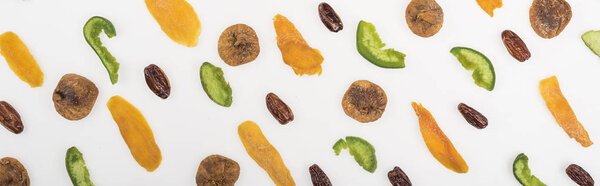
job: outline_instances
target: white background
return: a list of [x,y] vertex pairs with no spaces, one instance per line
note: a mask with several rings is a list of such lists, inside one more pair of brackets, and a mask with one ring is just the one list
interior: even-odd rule
[[[33,89],[18,79],[0,57],[0,100],[8,101],[20,112],[25,126],[24,133],[17,135],[0,129],[0,157],[10,156],[19,159],[28,170],[33,185],[71,185],[64,163],[66,149],[75,145],[83,154],[95,185],[194,185],[196,170],[201,160],[210,154],[220,154],[237,161],[241,167],[238,185],[269,185],[273,183],[268,176],[247,154],[237,134],[237,126],[248,119],[256,122],[273,146],[277,148],[298,185],[310,185],[309,166],[316,162],[326,172],[334,185],[390,185],[386,173],[395,166],[401,166],[414,185],[519,185],[512,173],[512,163],[517,154],[524,152],[529,156],[532,173],[549,185],[576,185],[565,175],[565,168],[572,163],[577,163],[600,180],[599,144],[584,148],[567,136],[554,120],[539,94],[538,81],[556,74],[564,94],[593,141],[600,143],[600,87],[600,58],[587,49],[579,37],[586,31],[599,28],[600,2],[588,0],[570,1],[573,12],[572,20],[560,35],[552,39],[542,39],[531,29],[528,14],[531,1],[505,0],[502,8],[496,10],[492,19],[472,0],[438,1],[444,12],[444,24],[439,33],[429,39],[416,36],[408,29],[404,13],[408,0],[386,1],[329,1],[344,22],[344,30],[338,33],[329,32],[319,20],[317,8],[320,1],[244,0],[224,1],[190,0],[203,26],[198,46],[189,49],[169,40],[149,13],[143,0],[1,0],[0,5],[0,32],[13,31],[21,37],[45,73],[43,87]],[[160,167],[153,172],[146,172],[132,157],[105,105],[112,95],[120,95],[141,110],[152,128],[163,157]],[[320,50],[324,58],[322,76],[296,76],[290,67],[284,64],[276,44],[272,19],[279,12],[293,22],[311,46]],[[95,82],[100,91],[96,104],[89,116],[79,121],[68,121],[55,112],[51,96],[58,81],[65,73],[77,73]],[[409,103],[413,101],[421,102],[434,116],[440,127],[451,140],[470,168],[467,174],[458,174],[447,169],[434,159],[426,147],[419,131],[417,118]],[[342,96],[352,82],[361,79],[369,80],[381,86],[389,97],[386,111],[380,119],[372,123],[362,124],[345,115],[341,106]],[[254,62],[236,67],[227,66],[219,57],[217,51],[217,39],[225,28],[236,23],[248,24],[257,31],[262,52]],[[361,57],[355,49],[355,32],[359,20],[371,21],[387,45],[406,54],[406,69],[385,69],[377,67]],[[91,17],[97,15],[109,19],[116,28],[117,36],[111,39],[101,36],[105,45],[121,64],[118,84],[111,85],[106,71],[97,56],[85,41],[82,32],[83,25]],[[455,46],[466,46],[479,50],[492,60],[497,76],[495,89],[490,92],[473,84],[470,72],[465,71],[449,50]],[[233,105],[228,109],[211,102],[202,89],[199,77],[199,67],[205,60],[222,67],[233,90]],[[378,169],[372,174],[362,169],[346,151],[336,157],[331,147],[335,141],[349,135],[363,137],[377,149]],[[171,96],[164,101],[149,91],[144,79],[143,68],[152,63],[159,65],[169,77],[172,87]],[[501,41],[500,34],[504,29],[511,29],[525,41],[533,55],[526,63],[520,63],[509,55]],[[282,127],[270,114],[264,105],[267,92],[274,92],[293,109],[296,120]],[[463,119],[456,107],[462,101],[486,115],[490,125],[482,130],[475,129]]]

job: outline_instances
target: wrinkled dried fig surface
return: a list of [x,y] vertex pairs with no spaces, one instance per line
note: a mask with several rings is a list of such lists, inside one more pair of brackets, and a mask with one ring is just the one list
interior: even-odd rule
[[365,80],[359,80],[352,83],[346,92],[343,98],[342,102],[342,106],[346,114],[352,118],[358,121],[363,123],[375,121],[380,118],[385,110],[387,102],[387,97],[383,89],[377,85],[369,81]]
[[96,101],[98,94],[98,89],[93,82],[82,76],[75,74],[67,74],[62,77],[54,91],[52,99],[53,99],[55,108],[58,113],[65,118],[69,120],[79,120],[87,116],[91,111]]
[[408,25],[411,31],[415,34],[422,37],[429,37],[435,35],[441,28],[443,24],[443,9],[439,6],[435,0],[412,0],[407,7],[405,17]]
[[196,182],[198,186],[233,186],[238,179],[240,172],[240,168],[237,162],[226,157],[219,155],[213,155],[206,157],[200,164],[196,176]]
[[236,66],[244,64],[253,61],[258,55],[260,51],[259,43],[258,38],[253,28],[247,25],[243,24],[237,24],[229,27],[222,33],[218,41],[218,52],[221,59],[226,63],[231,66]]
[[559,35],[569,22],[571,18],[572,14],[570,5],[564,0],[534,0],[531,7],[529,13],[531,25],[534,30],[540,37],[549,39]]
[[0,160],[0,185],[5,186],[29,186],[30,182],[29,177],[27,171],[21,163],[17,160],[13,158],[9,157],[5,157]]

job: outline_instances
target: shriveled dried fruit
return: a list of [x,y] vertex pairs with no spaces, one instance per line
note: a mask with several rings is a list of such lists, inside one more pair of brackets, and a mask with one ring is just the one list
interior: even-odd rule
[[0,35],[0,53],[6,60],[8,64],[11,69],[20,79],[28,84],[32,87],[38,87],[42,86],[43,82],[43,77],[44,75],[35,59],[34,59],[26,45],[23,42],[15,33],[11,32],[7,32]]
[[231,106],[232,102],[232,90],[228,82],[225,80],[223,70],[219,67],[217,67],[208,62],[204,62],[200,69],[200,74],[201,82],[203,89],[207,95],[211,100],[219,105],[226,107]]
[[282,56],[284,63],[292,67],[296,75],[302,75],[306,74],[308,75],[321,74],[322,70],[321,65],[324,59],[319,50],[310,47],[296,28],[292,22],[291,22],[285,17],[277,13],[273,20],[276,33],[277,44]]
[[0,101],[0,123],[8,130],[13,133],[17,134],[21,133],[24,129],[24,126],[22,122],[21,118],[19,114],[10,104],[5,101]]
[[502,7],[502,0],[476,0],[479,6],[491,17],[493,17],[493,13],[494,9]]
[[156,64],[152,64],[146,67],[145,66],[144,73],[146,82],[151,91],[159,97],[163,99],[167,99],[170,94],[171,86],[168,78],[161,68],[155,65]]
[[238,134],[247,152],[256,163],[265,170],[276,185],[280,186],[294,186],[295,183],[289,171],[279,153],[268,141],[257,124],[251,121],[246,121],[238,126]]
[[435,0],[411,0],[406,9],[405,18],[410,29],[413,33],[419,36],[424,37],[429,37],[435,35],[441,28],[443,24],[443,10]]
[[564,0],[534,0],[531,7],[529,12],[530,22],[533,29],[540,37],[548,39],[559,35],[569,22],[572,16],[571,6]]
[[266,97],[266,104],[269,111],[278,121],[281,124],[286,124],[294,119],[294,116],[292,111],[287,104],[281,100],[278,96],[273,93],[269,93]]
[[346,136],[345,140],[340,138],[332,147],[337,157],[339,155],[342,149],[349,149],[350,155],[354,157],[355,161],[365,170],[373,174],[377,167],[377,161],[375,152],[375,148],[367,141],[359,137],[350,136]]
[[257,57],[260,52],[260,48],[258,38],[253,28],[247,25],[243,24],[236,24],[229,27],[223,32],[219,38],[218,43],[218,52],[221,59],[226,63],[231,66],[236,66],[251,62]]
[[519,61],[522,62],[530,58],[531,54],[526,45],[521,39],[518,35],[510,30],[504,30],[501,35],[502,40],[504,44],[511,56],[512,56]]
[[568,166],[566,170],[566,174],[575,182],[579,185],[582,186],[592,186],[594,185],[594,181],[587,171],[586,171],[581,167],[575,164],[572,164]]
[[13,158],[9,157],[5,157],[0,160],[0,185],[5,186],[30,186],[30,180],[27,171],[23,165],[17,160]]
[[84,26],[83,30],[86,41],[99,57],[107,71],[108,72],[111,83],[114,84],[118,82],[118,70],[120,66],[115,57],[103,46],[102,42],[99,37],[103,30],[106,35],[109,38],[116,36],[116,31],[114,25],[107,19],[103,17],[98,16],[94,16],[88,20]]
[[328,3],[323,2],[319,4],[318,9],[320,18],[323,23],[329,30],[333,32],[337,32],[343,29],[343,24],[340,18],[334,10]]
[[196,184],[199,186],[233,186],[238,179],[240,173],[240,169],[239,164],[235,161],[226,157],[219,155],[214,154],[207,157],[201,162],[198,168],[196,176]]
[[185,0],[145,0],[145,3],[150,13],[158,23],[163,31],[167,34],[167,36],[177,43],[189,47],[193,47],[197,45],[201,29],[201,25],[197,15],[192,6]]
[[82,76],[75,74],[66,74],[61,79],[55,89],[52,97],[56,111],[65,118],[69,120],[79,120],[87,116],[91,111],[96,101],[98,94],[98,89],[93,82]]
[[486,117],[476,110],[463,103],[458,104],[458,109],[462,116],[466,119],[468,123],[477,128],[480,129],[487,127],[488,123],[488,121]]
[[407,175],[397,166],[392,170],[388,172],[388,178],[389,180],[393,186],[411,186],[412,184],[409,179]]
[[524,186],[547,186],[535,176],[531,174],[531,171],[528,165],[528,158],[524,153],[520,153],[515,159],[513,163],[513,173],[516,179]]
[[359,80],[352,83],[344,95],[342,102],[342,106],[346,114],[352,118],[358,121],[363,123],[375,121],[379,119],[382,115],[385,110],[387,103],[387,97],[383,89],[377,85],[369,81],[365,80]]
[[325,173],[317,164],[313,164],[313,165],[309,167],[309,172],[311,176],[311,181],[312,179],[313,186],[332,186],[332,185],[329,179]]
[[89,171],[87,167],[83,158],[83,154],[75,147],[70,147],[67,151],[65,159],[66,168],[70,178],[74,186],[94,186],[93,182],[90,179]]

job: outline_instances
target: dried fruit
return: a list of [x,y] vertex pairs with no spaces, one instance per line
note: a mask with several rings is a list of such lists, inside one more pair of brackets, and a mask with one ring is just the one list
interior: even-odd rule
[[278,121],[281,125],[286,124],[294,119],[294,116],[292,111],[278,96],[273,93],[269,93],[266,97],[266,104],[269,111]]
[[493,17],[493,13],[494,9],[502,7],[502,0],[476,0],[479,6],[491,17]]
[[462,157],[456,150],[453,144],[439,127],[431,113],[420,104],[412,102],[412,106],[419,120],[420,130],[426,145],[433,156],[443,165],[447,168],[455,172],[460,173],[467,173],[468,169],[469,169],[465,161]]
[[150,13],[158,23],[163,31],[167,34],[167,36],[177,43],[189,47],[193,47],[197,45],[201,29],[201,25],[197,15],[192,6],[184,0],[145,0],[146,6]]
[[371,173],[375,171],[377,167],[377,162],[374,147],[367,141],[359,137],[348,136],[344,139],[340,139],[334,144],[333,148],[336,155],[339,155],[342,149],[349,149],[349,153],[353,156],[356,162],[365,170]]
[[313,165],[309,167],[309,172],[311,176],[311,181],[312,179],[313,186],[332,186],[332,185],[329,179],[325,173],[317,164],[313,164]]
[[23,165],[17,160],[13,158],[9,157],[5,157],[0,160],[0,185],[7,186],[30,186],[30,180],[27,171]]
[[285,17],[279,14],[274,17],[274,25],[277,36],[277,45],[281,52],[284,63],[290,66],[294,70],[295,74],[300,75],[308,74],[307,75],[321,74],[322,70],[321,65],[324,59],[319,50],[310,47],[296,28],[292,22],[291,22]]
[[239,164],[235,161],[223,156],[214,154],[207,157],[201,162],[198,168],[196,176],[196,182],[198,186],[233,186],[238,179],[240,173],[240,169]]
[[62,77],[54,91],[52,97],[56,111],[62,116],[69,120],[79,120],[87,116],[91,111],[96,101],[98,94],[98,89],[93,82],[82,76],[75,74],[67,74]]
[[226,63],[231,66],[236,66],[244,64],[253,61],[257,57],[260,52],[260,48],[258,38],[253,28],[247,25],[243,24],[236,24],[229,27],[223,32],[219,38],[218,43],[218,52],[221,59]]
[[582,125],[577,119],[576,115],[563,95],[561,90],[556,75],[551,77],[540,81],[539,86],[540,93],[550,111],[559,125],[563,128],[570,138],[574,138],[578,142],[584,147],[588,147],[593,144],[589,137],[588,133]]
[[151,64],[146,67],[145,66],[144,73],[146,82],[151,91],[159,97],[163,99],[167,99],[170,94],[171,87],[170,84],[168,77],[166,75],[162,70],[162,69],[154,64]]
[[575,182],[579,185],[582,186],[592,186],[594,185],[594,181],[592,177],[581,167],[575,164],[572,164],[568,166],[566,170],[566,174]]
[[504,44],[511,56],[512,56],[516,59],[521,62],[523,62],[531,57],[531,54],[526,45],[521,39],[518,35],[510,30],[504,30],[501,35],[502,39],[502,40]]
[[516,179],[524,186],[545,186],[547,185],[542,182],[538,179],[538,178],[531,174],[531,171],[528,166],[528,157],[524,154],[522,153],[518,155],[514,161],[513,166],[513,173]]
[[373,24],[364,21],[360,21],[358,25],[357,34],[357,49],[360,55],[375,65],[384,68],[405,68],[404,59],[406,55],[391,48],[383,49],[387,45],[382,42]]
[[114,120],[118,126],[121,134],[129,149],[132,155],[139,165],[143,167],[150,172],[155,170],[160,165],[162,158],[160,150],[156,143],[151,129],[146,120],[140,111],[120,96],[113,96],[108,101],[107,106]]
[[112,84],[117,83],[118,79],[118,70],[120,65],[107,49],[103,46],[99,36],[102,31],[106,34],[108,38],[116,37],[116,31],[112,23],[108,19],[98,16],[94,16],[87,21],[83,28],[84,36],[87,42],[92,48],[98,56],[102,62],[108,73]]
[[38,87],[42,86],[43,82],[43,77],[44,75],[35,59],[34,59],[26,45],[23,42],[15,33],[11,32],[4,32],[0,37],[0,53],[6,60],[8,64],[11,69],[20,79],[28,84],[32,87]]
[[581,36],[582,38],[582,39],[588,48],[597,55],[600,56],[600,30],[596,31],[589,31],[585,33]]
[[85,164],[82,153],[75,147],[70,147],[67,151],[65,160],[67,172],[74,186],[94,186],[93,182],[90,179],[89,172]]
[[204,90],[210,99],[216,103],[222,106],[227,107],[231,106],[232,102],[232,90],[228,83],[224,78],[223,72],[220,68],[215,66],[208,62],[204,62],[200,69],[200,76],[202,85]]
[[464,47],[454,47],[450,51],[458,60],[465,69],[473,71],[472,76],[475,81],[475,84],[491,92],[494,89],[496,76],[493,66],[490,60],[486,56],[479,52],[473,49]]
[[241,140],[247,152],[257,164],[265,170],[276,185],[286,185],[284,186],[292,185],[296,185],[288,169],[285,165],[279,153],[269,142],[265,137],[257,124],[251,121],[246,121],[238,126],[238,133]]
[[24,130],[24,126],[22,122],[21,118],[19,114],[10,104],[5,101],[0,101],[0,123],[8,130],[13,133],[18,134],[20,133]]
[[419,36],[424,37],[429,37],[435,35],[441,28],[443,24],[443,10],[435,0],[411,0],[406,9],[405,18],[410,29],[413,33]]
[[392,185],[395,186],[412,186],[412,184],[409,179],[407,175],[397,166],[392,170],[388,172],[388,178]]
[[352,83],[346,92],[343,97],[342,104],[345,113],[352,118],[358,121],[363,123],[375,121],[379,119],[382,115],[385,110],[387,103],[387,97],[383,89],[377,85],[369,81],[365,80],[359,80]]
[[323,2],[319,4],[318,9],[319,14],[320,18],[323,23],[329,30],[333,32],[337,32],[343,29],[343,24],[340,18],[334,10],[328,3]]
[[559,35],[569,22],[572,16],[571,8],[569,4],[564,0],[534,0],[531,7],[529,12],[530,22],[533,29],[540,37],[548,39]]
[[468,123],[477,128],[480,129],[487,127],[488,123],[488,121],[486,117],[476,110],[461,102],[458,106],[458,110]]

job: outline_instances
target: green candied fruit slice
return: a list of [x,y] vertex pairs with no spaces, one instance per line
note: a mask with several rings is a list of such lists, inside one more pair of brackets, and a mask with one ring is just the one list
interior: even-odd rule
[[370,62],[380,67],[387,68],[404,68],[405,66],[404,59],[406,55],[391,48],[387,49],[382,49],[386,44],[382,42],[373,24],[364,21],[360,21],[358,25],[357,34],[357,49],[359,53],[366,59]]
[[108,73],[112,84],[117,83],[118,79],[118,70],[120,65],[107,49],[103,46],[99,36],[102,31],[106,34],[108,38],[116,37],[116,31],[112,23],[108,20],[102,17],[98,16],[94,16],[87,21],[83,29],[84,36],[87,42],[92,48],[98,56],[102,62]]
[[521,153],[516,158],[513,164],[513,173],[516,179],[524,186],[545,186],[547,185],[542,182],[538,179],[538,178],[531,174],[531,171],[528,166],[528,158],[525,154]]
[[495,74],[493,66],[490,60],[486,56],[479,52],[473,49],[464,47],[453,47],[450,51],[458,60],[466,70],[472,70],[473,72],[472,76],[475,81],[475,84],[489,91],[493,91],[495,84]]
[[596,31],[589,31],[585,33],[581,36],[583,41],[584,41],[585,45],[597,55],[600,56],[600,30]]
[[90,179],[89,172],[85,164],[82,153],[75,147],[72,147],[67,150],[65,161],[68,174],[74,186],[94,186],[93,182]]
[[374,147],[370,143],[363,139],[358,137],[347,136],[345,141],[342,139],[338,140],[333,147],[334,150],[337,156],[342,149],[349,149],[349,153],[353,156],[356,162],[368,172],[372,173],[376,170],[377,166],[377,162]]
[[200,76],[202,85],[204,90],[210,99],[219,105],[226,107],[231,106],[232,102],[232,90],[228,82],[224,79],[224,74],[221,68],[215,66],[208,62],[204,62],[200,69]]

